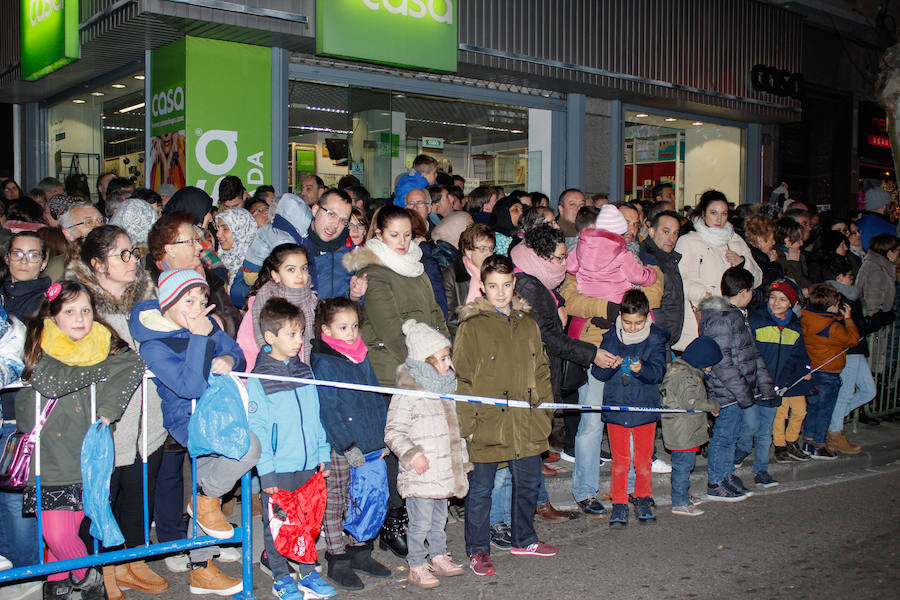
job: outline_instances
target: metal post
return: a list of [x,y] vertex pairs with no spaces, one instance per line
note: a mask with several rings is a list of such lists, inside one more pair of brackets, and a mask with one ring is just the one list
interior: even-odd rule
[[142,481],[143,515],[144,547],[149,546],[149,523],[150,523],[149,510],[148,454],[147,429],[148,396],[147,391],[148,380],[146,374],[142,379],[141,385],[142,397],[141,402],[142,414],[141,419],[143,436],[142,434]]
[[[39,550],[43,548],[42,523],[42,519],[41,484],[40,480],[41,466],[41,437],[42,427],[36,427],[35,453],[34,457],[35,461],[35,483],[36,505],[37,537],[37,546]],[[41,412],[41,395],[35,390],[35,423],[38,424]],[[38,554],[40,566],[44,564],[44,553],[40,550]]]

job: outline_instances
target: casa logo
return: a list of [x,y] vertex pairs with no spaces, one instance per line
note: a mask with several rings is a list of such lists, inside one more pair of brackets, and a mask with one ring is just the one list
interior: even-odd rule
[[[205,132],[199,129],[194,132],[198,136],[194,149],[194,155],[200,168],[208,175],[218,177],[210,194],[214,201],[218,201],[218,191],[219,185],[226,175],[236,173],[242,175],[242,180],[249,185],[263,185],[265,178],[264,151],[258,151],[246,157],[247,165],[239,166],[238,132],[231,130],[210,129]],[[225,149],[225,158],[220,162],[215,162],[209,155],[209,147],[223,145]],[[196,183],[196,187],[206,190],[207,177],[200,177]]]
[[[454,9],[453,0],[400,0],[399,4],[397,0],[362,0],[363,4],[370,9],[376,11],[382,7],[389,13],[421,19],[427,15],[437,23],[453,24]],[[436,4],[444,4],[444,14],[438,14],[435,8]]]
[[184,110],[184,92],[183,87],[179,86],[156,94],[152,97],[151,104],[151,113],[154,117],[162,115],[166,115],[176,111]]
[[64,4],[63,0],[30,0],[28,8],[28,15],[31,26],[34,27],[39,23],[47,19],[55,12],[61,12]]

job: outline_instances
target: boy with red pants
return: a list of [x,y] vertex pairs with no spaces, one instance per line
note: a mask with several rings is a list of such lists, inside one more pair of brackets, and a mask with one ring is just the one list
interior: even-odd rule
[[[659,408],[661,404],[659,388],[666,370],[666,331],[652,324],[648,299],[641,290],[629,290],[623,297],[615,325],[604,337],[600,347],[617,357],[609,368],[592,367],[592,375],[605,383],[603,405],[608,406]],[[626,526],[628,519],[628,474],[631,464],[631,446],[633,440],[635,472],[635,515],[641,523],[654,522],[651,467],[656,428],[660,413],[648,412],[609,411],[603,413],[603,420],[607,425],[612,461],[612,472],[610,494],[613,504],[610,526]]]

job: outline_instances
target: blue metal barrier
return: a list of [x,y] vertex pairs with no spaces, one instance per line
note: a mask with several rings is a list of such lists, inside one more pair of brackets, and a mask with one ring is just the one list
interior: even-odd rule
[[[208,546],[227,544],[241,544],[242,556],[242,591],[232,597],[244,600],[253,600],[251,494],[251,476],[249,472],[241,477],[241,525],[234,529],[234,536],[224,541],[211,536],[197,535],[197,520],[193,518],[192,536],[183,540],[155,544],[150,542],[150,516],[147,509],[149,504],[147,433],[147,384],[153,373],[146,371],[141,385],[142,462],[142,482],[144,542],[142,546],[100,553],[98,540],[94,539],[93,552],[84,557],[51,562],[44,562],[40,469],[40,430],[37,431],[34,460],[37,507],[36,513],[39,556],[39,564],[0,571],[0,585],[47,575],[54,573],[155,557]],[[196,458],[191,458],[192,486],[191,498],[193,514],[197,514]],[[91,385],[91,408],[92,422],[96,421],[95,385]],[[41,397],[35,392],[35,422],[41,410]],[[20,384],[9,387],[24,387]]]

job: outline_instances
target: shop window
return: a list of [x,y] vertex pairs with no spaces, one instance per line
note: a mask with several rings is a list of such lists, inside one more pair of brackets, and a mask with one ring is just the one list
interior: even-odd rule
[[144,75],[137,73],[70,98],[50,108],[49,115],[50,173],[64,182],[69,177],[86,179],[90,193],[95,194],[95,180],[102,172],[111,172],[132,179],[137,187],[143,187],[145,179],[144,88]]
[[335,185],[342,176],[353,173],[375,197],[388,197],[393,190],[396,178],[407,171],[416,155],[423,153],[436,157],[443,172],[463,175],[466,179],[466,192],[479,185],[502,185],[507,192],[528,188],[528,110],[520,107],[479,103],[373,89],[294,81],[290,83],[289,140],[291,144],[289,177],[291,188],[297,190],[304,178],[314,173],[321,177],[327,185]]
[[626,200],[654,200],[652,189],[659,183],[671,183],[675,189],[676,208],[695,207],[702,193],[709,189],[721,190],[730,201],[737,205],[743,201],[745,131],[743,128],[707,123],[702,118],[688,119],[628,110],[626,114],[624,134],[624,192]]

